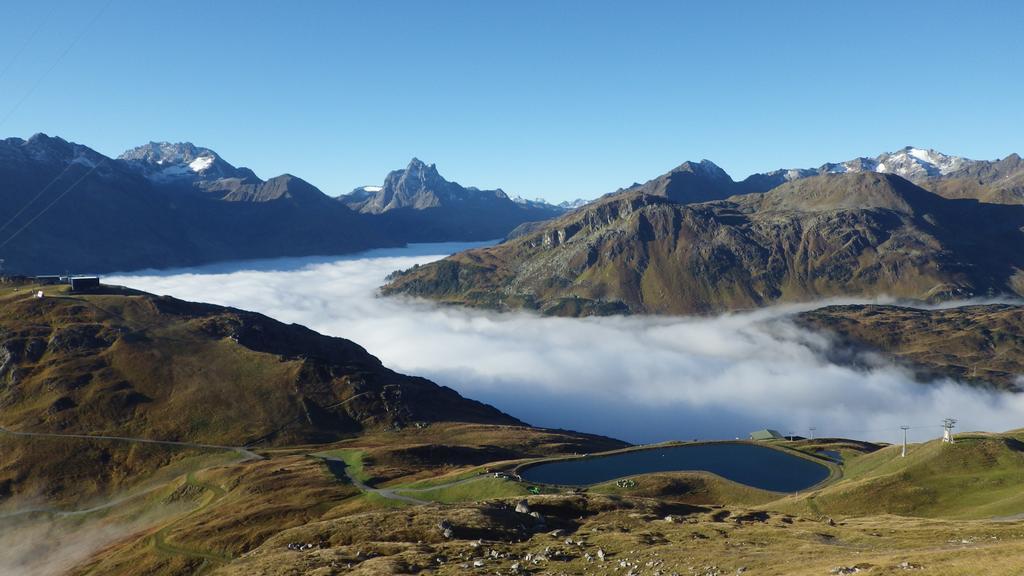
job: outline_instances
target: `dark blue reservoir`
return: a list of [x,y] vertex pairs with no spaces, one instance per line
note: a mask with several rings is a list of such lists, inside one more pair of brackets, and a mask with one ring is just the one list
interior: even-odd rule
[[754,444],[723,442],[685,445],[630,451],[606,455],[544,463],[520,469],[521,476],[528,482],[574,486],[587,486],[625,477],[658,472],[705,471],[742,484],[766,490],[781,492],[795,492],[815,485],[829,477],[831,471],[825,465],[779,450]]

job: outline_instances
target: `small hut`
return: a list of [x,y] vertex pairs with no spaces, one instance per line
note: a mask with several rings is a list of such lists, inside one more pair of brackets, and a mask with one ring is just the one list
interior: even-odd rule
[[99,277],[91,276],[82,276],[78,277],[73,277],[68,280],[72,291],[77,292],[98,288],[100,287],[100,281]]

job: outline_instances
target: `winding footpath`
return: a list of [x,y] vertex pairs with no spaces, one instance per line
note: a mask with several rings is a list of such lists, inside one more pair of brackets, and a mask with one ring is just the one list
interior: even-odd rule
[[[232,446],[120,436],[106,435],[69,434],[15,431],[0,426],[0,434],[21,437],[37,437],[67,439],[96,440],[114,441],[162,445],[185,448],[233,451],[243,457],[238,462],[263,459],[263,457],[245,447]],[[337,463],[351,483],[363,492],[376,495],[386,499],[417,505],[431,504],[432,502],[399,493],[421,493],[439,490],[476,481],[485,476],[477,476],[422,488],[373,488],[350,474],[343,459],[331,456],[320,456],[323,460]],[[86,514],[113,507],[151,492],[160,487],[155,487],[144,491],[112,500],[100,505],[84,509],[66,510],[51,508],[24,509],[12,514],[0,515],[0,518],[35,513],[51,513],[63,516]]]
[[439,484],[422,487],[412,488],[395,487],[391,488],[374,488],[349,473],[347,464],[340,458],[333,456],[319,455],[323,460],[337,463],[348,480],[357,488],[366,493],[373,494],[388,499],[416,505],[436,504],[437,502],[416,498],[407,494],[425,493],[449,488],[478,481],[487,478],[487,473]]
[[[13,431],[0,426],[0,434],[27,438],[36,437],[69,439],[113,441],[161,445],[184,448],[219,450],[235,452],[242,457],[237,463],[264,458],[244,447],[218,445],[188,442],[156,440],[144,438],[104,435],[68,434]],[[11,518],[32,514],[48,514],[58,517],[85,515],[114,507],[164,488],[164,484],[155,486],[118,498],[111,499],[100,505],[80,509],[66,510],[50,507],[43,507],[24,509],[11,513],[0,515],[0,519]],[[204,563],[210,561],[221,563],[229,562],[231,558],[221,553],[204,551],[177,545],[167,541],[166,535],[177,522],[171,522],[156,532],[152,538],[155,548],[163,553],[203,559]],[[204,509],[224,495],[224,490],[216,486],[199,482],[195,479],[194,472],[189,472],[186,477],[186,483],[196,486],[210,493],[211,497],[192,513]]]
[[340,457],[326,456],[320,456],[323,460],[339,464],[341,469],[350,482],[357,488],[363,492],[373,494],[387,499],[399,501],[407,503],[420,505],[430,503],[427,501],[399,494],[393,489],[371,487],[356,477],[349,473],[347,464]]
[[102,435],[69,434],[14,431],[0,427],[0,433],[14,436],[29,437],[68,438],[90,440],[103,440],[164,445],[189,448],[233,451],[243,456],[243,461],[263,459],[263,457],[251,451],[245,447],[229,446],[207,444],[176,441],[156,440],[144,438]]
[[[187,442],[158,440],[143,438],[103,435],[67,434],[39,432],[32,432],[14,431],[0,426],[0,435],[5,435],[30,438],[34,437],[66,439],[95,440],[114,441],[149,444],[162,445],[184,448],[220,450],[236,452],[242,457],[238,462],[263,459],[263,457],[244,447],[227,446]],[[58,516],[67,516],[84,515],[111,508],[140,497],[163,487],[159,485],[138,492],[110,500],[100,505],[80,509],[68,510],[50,507],[42,507],[22,509],[15,512],[0,515],[0,519],[21,516],[29,514],[42,513],[52,514]]]

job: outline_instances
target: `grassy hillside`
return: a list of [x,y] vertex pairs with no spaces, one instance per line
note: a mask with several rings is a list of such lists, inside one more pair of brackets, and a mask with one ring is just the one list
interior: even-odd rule
[[[480,560],[482,573],[509,572],[514,562],[538,572],[584,574],[620,566],[685,573],[693,566],[713,573],[820,574],[844,567],[885,574],[913,568],[944,574],[974,574],[980,559],[986,558],[986,574],[1014,574],[1024,553],[1019,523],[991,520],[1024,511],[1024,500],[1018,494],[1024,472],[1022,433],[962,435],[954,446],[931,442],[913,446],[907,459],[897,458],[897,448],[830,439],[782,443],[811,454],[820,449],[837,450],[844,455],[843,477],[812,492],[786,496],[745,487],[704,473],[642,475],[631,488],[605,484],[579,492],[528,494],[524,485],[479,474],[486,469],[508,469],[530,458],[619,448],[621,444],[595,438],[527,428],[470,424],[433,424],[425,428],[374,432],[333,444],[273,448],[261,452],[262,460],[197,464],[182,469],[153,492],[118,509],[118,518],[149,518],[149,523],[118,539],[89,560],[79,562],[73,574],[108,575],[139,571],[149,574],[234,574],[331,573],[360,574],[414,573],[465,574]],[[359,479],[431,502],[416,506],[365,493],[331,474],[316,454],[341,456]],[[524,498],[538,518],[513,511],[514,505]],[[87,521],[111,523],[110,514]]]
[[[478,476],[479,467],[438,456],[423,457],[423,453],[438,455],[459,451],[467,453],[502,453],[517,461],[549,454],[559,446],[593,449],[620,447],[621,443],[598,438],[519,427],[436,423],[422,429],[372,432],[335,444],[272,448],[260,451],[261,459],[234,463],[222,462],[182,468],[145,499],[131,502],[132,514],[152,517],[149,528],[127,535],[78,568],[74,574],[113,575],[132,569],[141,573],[173,575],[203,573],[226,566],[282,531],[322,522],[341,523],[358,522],[368,514],[407,513],[417,507],[362,492],[346,480],[332,474],[319,456],[330,454],[345,459],[350,473],[374,486],[389,486],[399,491],[407,490],[422,500],[442,502],[476,501],[525,494],[521,485]],[[465,477],[480,480],[447,488],[431,489]]]
[[1018,433],[1002,434],[963,434],[952,445],[936,440],[911,446],[905,458],[900,457],[900,446],[892,446],[853,459],[845,465],[842,479],[811,493],[785,499],[771,506],[780,510],[848,516],[864,516],[886,514],[947,518],[990,518],[1024,513],[1024,495],[1019,489],[1024,483],[1024,445]]
[[[898,458],[898,448],[848,440],[824,439],[779,443],[808,454],[834,449],[843,456],[842,474],[814,490],[794,495],[764,492],[701,473],[638,476],[636,486],[602,485],[576,491],[547,487],[533,495],[526,484],[485,474],[538,459],[622,449],[626,444],[597,436],[531,428],[506,415],[425,380],[393,373],[356,344],[242,311],[111,289],[79,296],[48,286],[46,299],[30,298],[36,284],[0,284],[0,424],[11,432],[0,432],[0,572],[37,573],[54,568],[81,576],[231,574],[546,573],[693,573],[823,574],[846,569],[885,574],[921,569],[938,574],[976,574],[982,559],[986,574],[1017,574],[1024,557],[1024,540],[1017,520],[1024,511],[1024,432],[960,435],[955,446],[934,441],[912,446],[908,458]],[[194,444],[146,444],[139,439],[180,440]],[[325,465],[325,453],[343,460],[343,469]],[[524,498],[533,514],[514,511]],[[253,444],[251,453],[226,447]],[[391,493],[423,501],[395,500]],[[980,331],[968,322],[964,333]]]
[[882,354],[911,367],[925,380],[943,377],[980,384],[991,384],[1009,390],[1019,391],[1024,373],[1024,306],[1006,305],[967,306],[940,310],[928,310],[893,306],[851,305],[826,307],[800,314],[796,319],[802,326],[836,335],[843,347],[851,346]]
[[[0,301],[0,423],[11,430],[112,435],[232,445],[326,442],[371,429],[412,426],[420,422],[451,421],[520,424],[515,419],[421,378],[409,377],[390,371],[358,345],[343,339],[322,336],[300,326],[282,324],[259,314],[115,289],[88,294],[67,294],[64,288],[26,285],[5,286]],[[29,295],[41,288],[48,296],[39,300]]]
[[982,204],[974,200],[946,200],[894,175],[862,173],[811,177],[788,183],[767,192],[690,205],[635,191],[611,195],[498,246],[468,251],[394,275],[382,292],[424,297],[443,302],[502,309],[527,308],[548,314],[575,315],[620,313],[695,314],[741,309],[834,296],[893,296],[924,300],[942,300],[989,293],[1024,294],[1024,253],[1016,249],[1024,243],[1024,207]]

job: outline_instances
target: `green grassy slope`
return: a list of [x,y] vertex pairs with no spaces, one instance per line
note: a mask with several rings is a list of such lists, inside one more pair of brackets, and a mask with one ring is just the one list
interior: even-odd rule
[[911,445],[906,458],[900,458],[900,446],[893,446],[853,459],[845,465],[843,479],[816,491],[779,501],[774,507],[784,510],[821,513],[848,516],[888,514],[949,518],[987,518],[1024,513],[1024,493],[1019,489],[1024,483],[1024,444],[1015,433],[1002,434],[966,434],[958,437],[956,444],[945,444],[938,440]]

